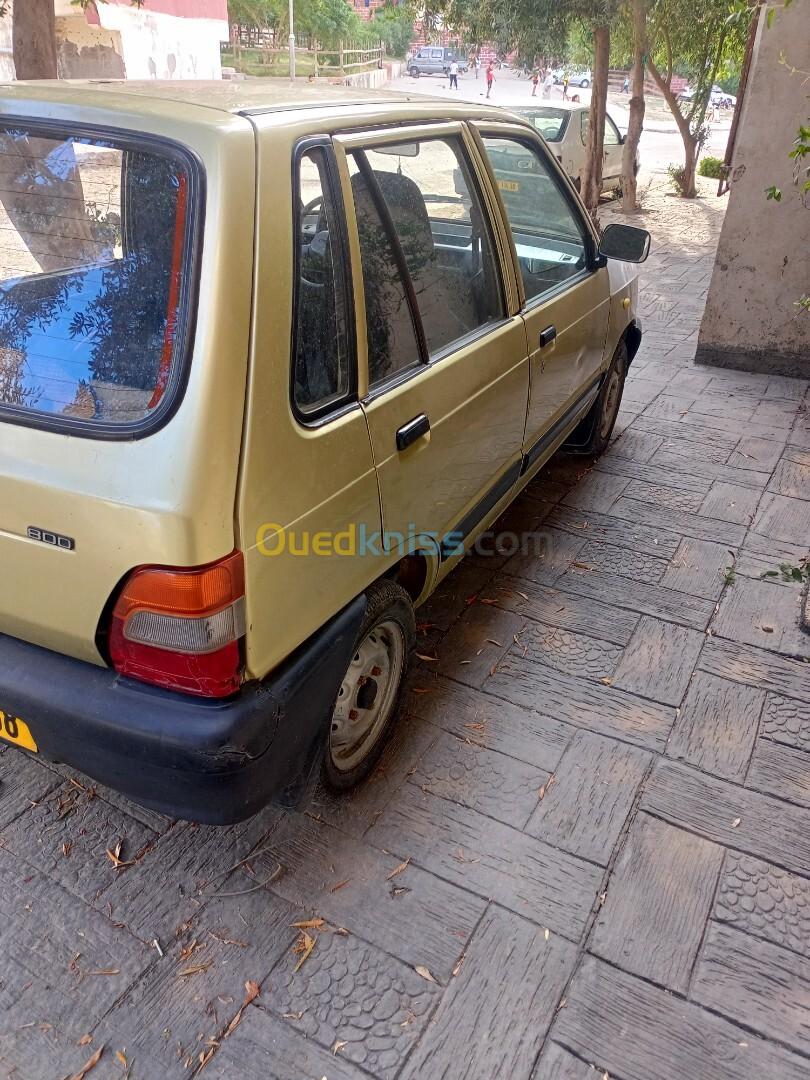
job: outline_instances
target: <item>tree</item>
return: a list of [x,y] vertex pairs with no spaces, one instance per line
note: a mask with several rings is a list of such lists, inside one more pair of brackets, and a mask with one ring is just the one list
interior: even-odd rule
[[[13,57],[17,79],[53,79],[58,78],[57,50],[55,26],[54,0],[17,0],[12,11],[12,39]],[[91,4],[107,2],[105,0],[71,0],[78,7],[85,11]],[[0,18],[7,16],[10,6],[8,0],[0,0]],[[139,8],[144,6],[146,0],[129,0],[132,5]]]
[[623,209],[625,213],[634,212],[638,207],[636,164],[638,146],[642,132],[646,105],[644,88],[645,70],[645,57],[647,50],[647,0],[631,0],[633,51],[632,81],[628,125],[623,148],[622,175]]
[[585,163],[581,180],[581,194],[587,208],[592,216],[596,216],[601,192],[604,146],[610,49],[610,28],[608,23],[600,21],[593,27],[594,57],[592,68],[591,98]]
[[[670,108],[684,145],[684,166],[677,183],[683,197],[693,197],[697,194],[695,180],[698,154],[707,136],[705,121],[713,86],[723,63],[730,56],[742,52],[752,11],[745,0],[657,0],[652,0],[648,25],[650,48],[647,68]],[[682,104],[673,83],[677,64],[689,77],[693,93],[691,100]]]
[[13,55],[17,79],[42,79],[57,78],[57,56],[55,27],[54,0],[19,0],[14,6],[12,18],[12,35]]

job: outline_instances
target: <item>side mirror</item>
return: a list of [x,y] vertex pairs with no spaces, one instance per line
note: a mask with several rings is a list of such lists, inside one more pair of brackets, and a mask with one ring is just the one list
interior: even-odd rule
[[643,263],[649,254],[651,239],[649,231],[621,223],[612,223],[607,225],[603,231],[599,247],[599,254],[606,258],[632,263]]

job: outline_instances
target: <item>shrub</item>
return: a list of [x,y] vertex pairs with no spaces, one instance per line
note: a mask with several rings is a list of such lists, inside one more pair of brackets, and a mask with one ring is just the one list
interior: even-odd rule
[[670,178],[670,182],[678,195],[683,196],[685,189],[685,180],[686,172],[683,165],[674,164],[670,164],[667,169],[668,174]]
[[723,161],[719,158],[711,156],[705,156],[700,160],[698,168],[698,175],[704,177],[716,179],[723,178],[725,166]]

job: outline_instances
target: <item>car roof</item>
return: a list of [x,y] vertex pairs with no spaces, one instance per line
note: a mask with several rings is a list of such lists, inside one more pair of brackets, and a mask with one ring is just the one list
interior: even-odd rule
[[546,108],[558,109],[562,111],[566,111],[571,112],[583,109],[589,109],[589,105],[578,102],[564,101],[566,100],[555,101],[539,99],[541,101],[527,102],[523,104],[503,106],[511,111],[521,113],[533,111]]
[[412,112],[417,119],[502,119],[504,111],[497,106],[452,100],[437,95],[348,87],[331,83],[324,78],[312,80],[267,79],[202,81],[186,80],[46,80],[0,83],[0,114],[19,115],[18,102],[27,114],[52,105],[68,107],[72,113],[93,108],[148,115],[181,113],[199,122],[219,123],[226,116],[246,116],[304,110],[330,110],[351,108],[354,117],[365,112],[384,122],[388,113],[392,120],[401,120],[403,112]]

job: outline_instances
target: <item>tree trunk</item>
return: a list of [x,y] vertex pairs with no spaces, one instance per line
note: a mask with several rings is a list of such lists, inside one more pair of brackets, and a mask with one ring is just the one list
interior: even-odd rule
[[596,218],[601,191],[604,147],[604,140],[610,47],[610,30],[608,26],[598,26],[593,30],[594,46],[593,76],[585,167],[582,176],[581,191],[584,202],[592,217]]
[[54,0],[16,0],[13,11],[12,44],[17,79],[57,79],[57,55],[55,29]]
[[630,214],[639,208],[637,190],[636,162],[640,138],[642,133],[645,110],[644,78],[645,74],[645,55],[647,48],[646,15],[647,0],[633,0],[632,6],[634,57],[632,77],[632,93],[629,105],[629,120],[623,148],[622,171],[623,211]]
[[690,132],[681,131],[681,135],[684,146],[684,174],[680,185],[682,196],[686,198],[695,198],[697,194],[696,181],[697,158],[700,150],[700,144],[697,138]]
[[675,95],[668,80],[661,75],[650,54],[648,58],[648,68],[654,80],[661,91],[676,122],[684,145],[684,172],[683,179],[680,185],[682,195],[687,198],[694,198],[696,194],[696,185],[695,181],[697,158],[699,143],[697,138],[692,132],[689,119],[683,115]]

